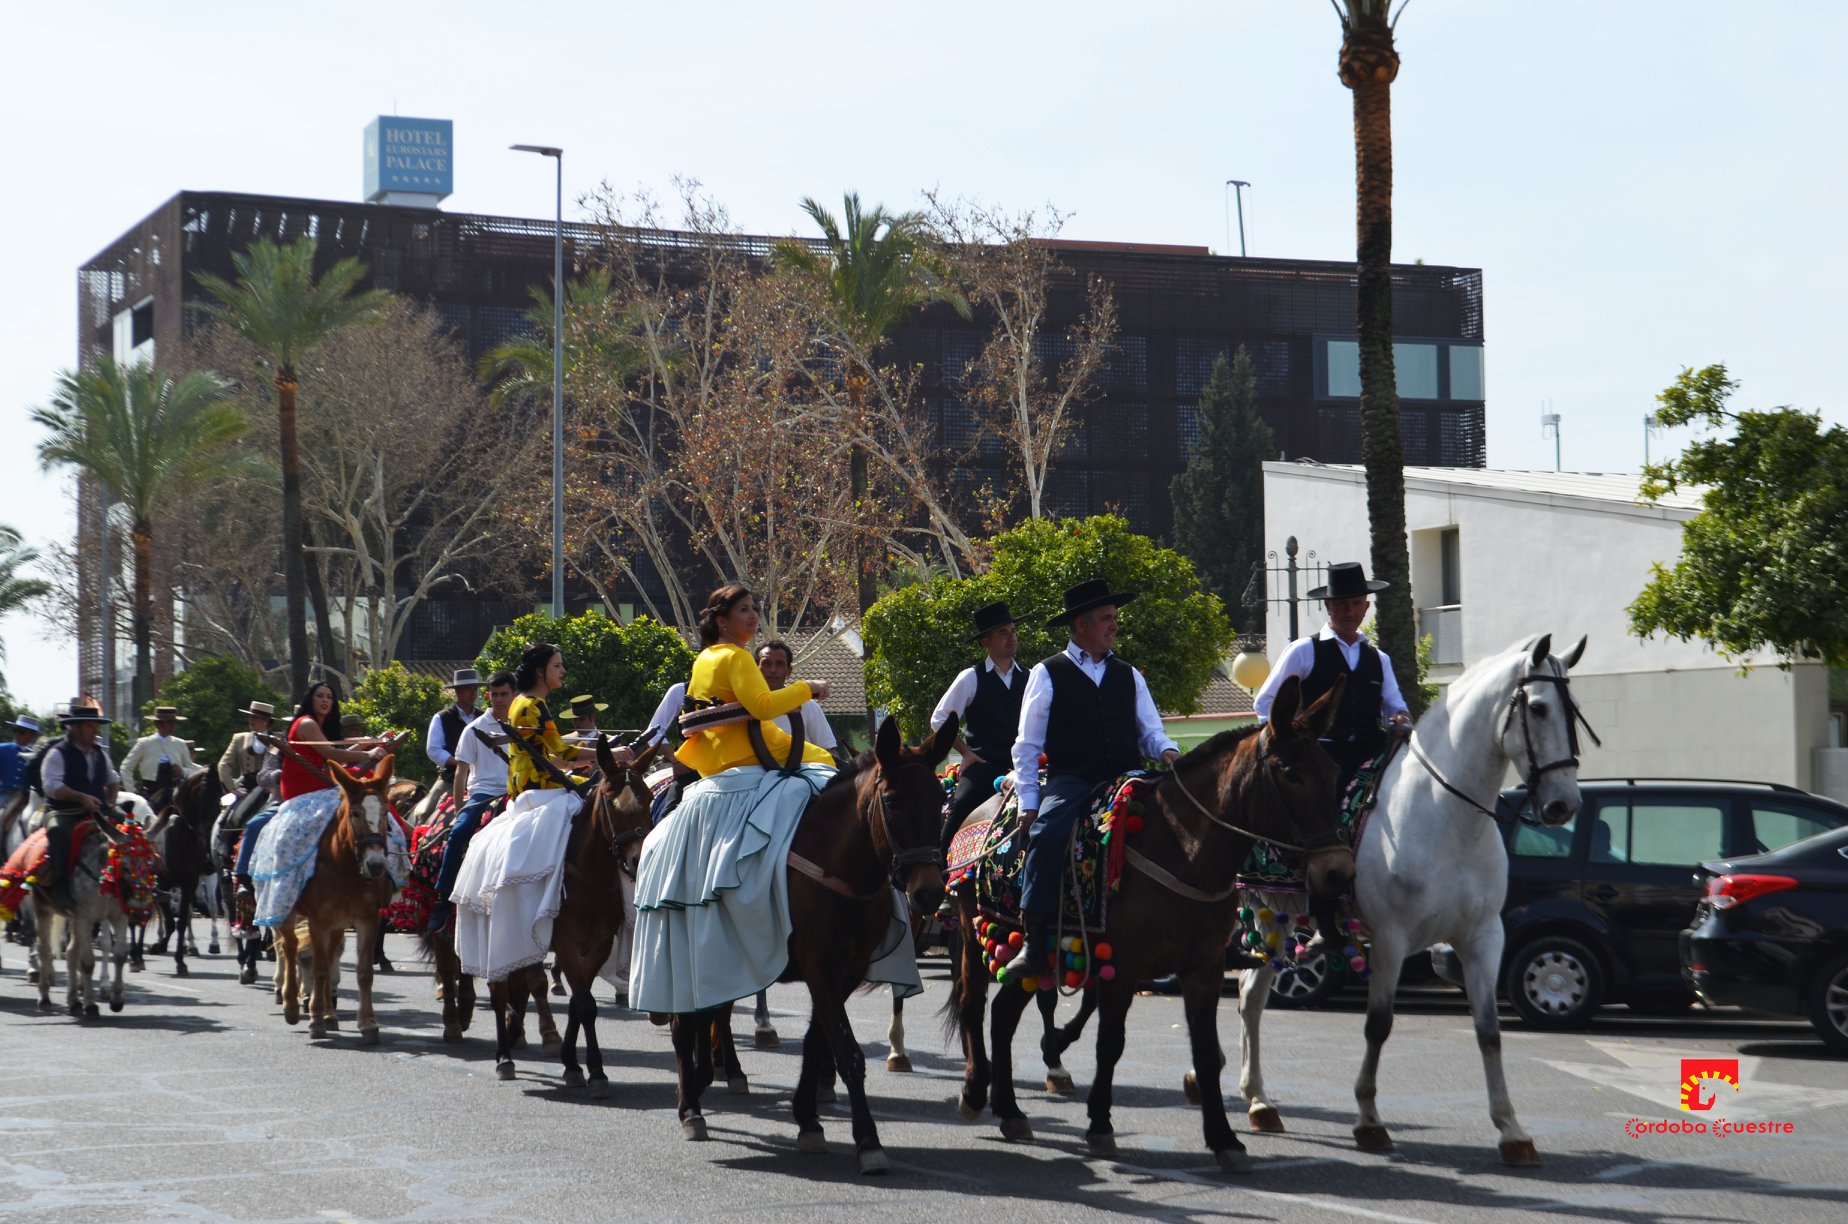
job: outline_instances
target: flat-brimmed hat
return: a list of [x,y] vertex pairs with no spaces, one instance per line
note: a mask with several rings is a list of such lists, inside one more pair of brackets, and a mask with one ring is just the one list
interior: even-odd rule
[[1056,628],[1068,624],[1079,615],[1102,606],[1122,606],[1138,597],[1136,592],[1113,592],[1105,579],[1093,579],[1069,588],[1063,593],[1064,610],[1047,622],[1047,628]]
[[569,704],[573,718],[593,717],[597,713],[605,712],[610,708],[608,703],[596,701],[593,695],[586,694],[572,698]]
[[1387,589],[1391,585],[1385,581],[1367,579],[1362,563],[1356,562],[1333,563],[1327,568],[1327,584],[1308,591],[1306,597],[1313,600],[1331,600],[1365,596]]
[[451,681],[441,687],[448,689],[455,689],[463,687],[481,687],[483,682],[476,668],[463,668],[455,671]]
[[977,639],[994,630],[1015,623],[1016,619],[1005,602],[995,602],[976,609],[972,618],[974,629],[972,637]]
[[252,700],[247,707],[236,712],[253,717],[265,717],[273,719],[275,715],[275,709],[271,703],[256,701]]
[[10,724],[16,729],[35,733],[39,733],[42,729],[37,720],[29,716],[22,716]]
[[176,706],[157,706],[152,713],[144,716],[145,721],[161,722],[166,721],[181,722],[188,721],[185,717],[180,715]]
[[80,704],[74,704],[58,716],[61,724],[89,723],[109,724],[113,722],[99,708]]

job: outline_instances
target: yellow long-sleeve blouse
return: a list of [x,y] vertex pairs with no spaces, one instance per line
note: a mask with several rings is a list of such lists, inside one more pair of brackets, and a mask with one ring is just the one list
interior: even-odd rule
[[[542,700],[521,694],[511,704],[506,722],[513,727],[538,732],[538,737],[552,756],[575,760],[579,747],[563,740],[549,710]],[[558,784],[536,765],[521,745],[516,741],[508,744],[509,769],[508,794],[517,795],[526,790],[558,788]]]
[[[721,643],[704,649],[694,662],[687,694],[703,700],[737,701],[758,720],[769,752],[779,761],[786,759],[792,739],[777,720],[809,701],[813,693],[807,681],[794,682],[779,690],[771,691],[751,652],[731,643]],[[760,765],[750,742],[747,724],[740,723],[698,732],[685,741],[676,754],[679,760],[706,777],[735,767]],[[802,758],[805,763],[834,764],[826,750],[806,742]]]

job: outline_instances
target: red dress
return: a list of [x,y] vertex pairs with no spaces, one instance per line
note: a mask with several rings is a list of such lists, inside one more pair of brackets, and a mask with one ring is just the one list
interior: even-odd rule
[[330,778],[317,774],[308,764],[325,770],[326,764],[325,757],[316,748],[300,742],[296,735],[303,722],[314,723],[308,715],[299,716],[291,722],[287,737],[294,754],[302,758],[308,765],[301,764],[286,753],[283,757],[280,782],[281,797],[284,801],[333,786]]

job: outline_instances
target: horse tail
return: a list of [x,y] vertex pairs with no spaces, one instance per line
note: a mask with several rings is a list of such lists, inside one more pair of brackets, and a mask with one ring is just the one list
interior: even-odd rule
[[962,969],[961,929],[945,930],[944,939],[949,961],[950,979],[946,1000],[940,1012],[943,1034],[946,1040],[960,1035],[961,1017],[967,987]]

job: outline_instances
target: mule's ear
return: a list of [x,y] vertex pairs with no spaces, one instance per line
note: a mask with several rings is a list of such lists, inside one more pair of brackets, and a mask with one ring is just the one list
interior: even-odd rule
[[1330,733],[1348,677],[1339,675],[1330,690],[1303,712],[1296,725],[1308,734],[1319,739]]
[[331,759],[326,761],[331,777],[343,790],[358,790],[363,785],[340,763]]
[[1290,676],[1283,681],[1274,698],[1269,722],[1274,730],[1288,729],[1295,721],[1301,706],[1301,683],[1298,677]]
[[1550,654],[1551,636],[1548,632],[1542,635],[1536,642],[1531,653],[1529,670],[1538,670]]
[[960,721],[957,715],[952,712],[944,724],[935,734],[926,746],[925,753],[926,761],[933,769],[945,759],[954,745],[959,729]]
[[395,762],[395,754],[387,754],[378,762],[372,777],[373,782],[388,788],[394,780],[393,769]]
[[595,756],[599,767],[606,778],[615,779],[621,772],[621,768],[615,761],[607,739],[603,732],[598,732],[595,747]]
[[1582,636],[1561,661],[1568,671],[1577,665],[1585,650],[1587,643],[1587,636]]
[[902,735],[895,718],[888,716],[880,726],[876,735],[874,749],[876,758],[883,770],[893,770],[901,763],[903,746]]

